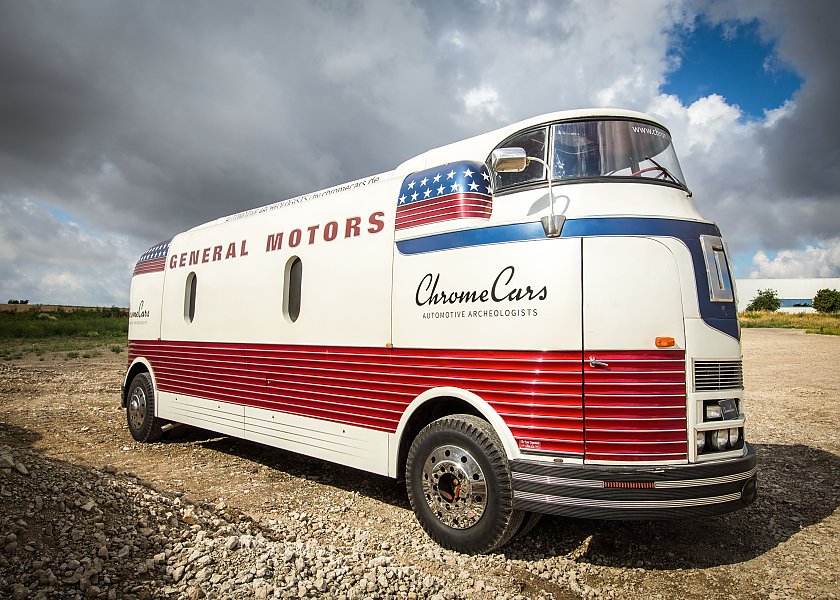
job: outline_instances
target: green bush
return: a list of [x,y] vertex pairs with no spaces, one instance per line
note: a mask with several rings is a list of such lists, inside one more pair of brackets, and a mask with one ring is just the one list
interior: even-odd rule
[[828,313],[840,312],[840,291],[829,289],[819,289],[813,299],[813,307],[817,312]]
[[776,290],[767,289],[765,290],[760,290],[754,298],[750,302],[746,308],[746,311],[759,311],[763,310],[773,312],[777,311],[781,305],[781,301]]

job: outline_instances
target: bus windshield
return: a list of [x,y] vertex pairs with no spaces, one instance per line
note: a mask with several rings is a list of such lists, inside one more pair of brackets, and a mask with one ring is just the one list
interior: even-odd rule
[[559,123],[552,126],[553,155],[549,157],[554,180],[613,177],[636,177],[667,182],[688,189],[671,142],[670,134],[665,129],[647,122],[627,120],[595,120]]

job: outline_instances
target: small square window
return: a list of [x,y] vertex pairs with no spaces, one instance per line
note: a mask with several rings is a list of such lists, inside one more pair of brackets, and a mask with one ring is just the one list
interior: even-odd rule
[[703,235],[700,239],[705,261],[710,296],[710,300],[714,302],[734,302],[734,295],[731,274],[725,249],[722,239],[717,236],[709,236]]

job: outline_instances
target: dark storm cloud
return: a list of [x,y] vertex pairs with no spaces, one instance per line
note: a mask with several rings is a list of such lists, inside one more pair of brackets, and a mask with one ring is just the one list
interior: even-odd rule
[[[770,248],[795,247],[814,238],[829,239],[840,234],[840,121],[837,116],[837,100],[840,96],[840,38],[837,34],[837,24],[840,20],[840,3],[832,0],[811,0],[792,2],[762,0],[734,3],[716,2],[699,4],[712,20],[759,21],[760,30],[766,39],[775,42],[777,58],[797,71],[805,82],[794,95],[792,103],[767,125],[756,130],[754,140],[761,159],[761,170],[750,181],[763,195],[749,203],[751,210],[750,222],[764,246]],[[737,180],[726,183],[737,185]],[[731,168],[738,172],[737,164]]]
[[423,40],[408,33],[400,50],[375,41],[375,28],[383,24],[395,31],[409,17],[422,22],[422,14],[398,3],[377,7],[377,26],[363,3],[312,5],[301,3],[232,4],[110,3],[103,2],[71,3],[5,3],[0,24],[0,131],[0,170],[4,175],[1,191],[8,196],[39,197],[96,224],[153,239],[218,216],[390,168],[429,141],[420,124],[427,108],[413,126],[406,126],[400,112],[421,104],[403,91],[400,79],[423,74]]
[[[527,10],[508,4],[415,5],[409,2],[251,3],[92,2],[5,2],[0,26],[0,174],[0,193],[9,198],[33,198],[61,208],[94,225],[155,241],[206,220],[389,169],[418,152],[495,127],[501,122],[563,107],[541,81],[527,97],[518,93],[531,78],[521,67],[527,44],[539,44],[544,59],[558,29],[556,17],[530,19],[532,34],[519,38],[505,28],[511,19],[528,20]],[[509,110],[463,105],[463,95],[496,77],[501,93],[510,93]],[[488,47],[499,53],[498,61],[488,61]]]
[[[840,20],[840,2],[814,3],[781,3],[772,19],[772,25],[782,31],[779,47],[780,56],[790,62],[804,76],[806,83],[794,97],[796,111],[782,117],[771,130],[764,133],[762,141],[767,149],[768,167],[777,174],[784,193],[810,196],[820,200],[828,200],[836,204],[840,201],[838,186],[840,182],[840,122],[837,111],[837,100],[840,96],[840,70],[837,63],[840,58],[840,37],[836,31]],[[835,234],[839,229],[840,222],[835,221]]]

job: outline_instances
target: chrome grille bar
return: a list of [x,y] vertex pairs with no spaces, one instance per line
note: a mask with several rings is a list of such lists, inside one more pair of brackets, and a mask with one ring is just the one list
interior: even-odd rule
[[694,360],[694,391],[698,392],[737,389],[743,389],[743,381],[742,364],[741,360],[721,361],[714,361]]

